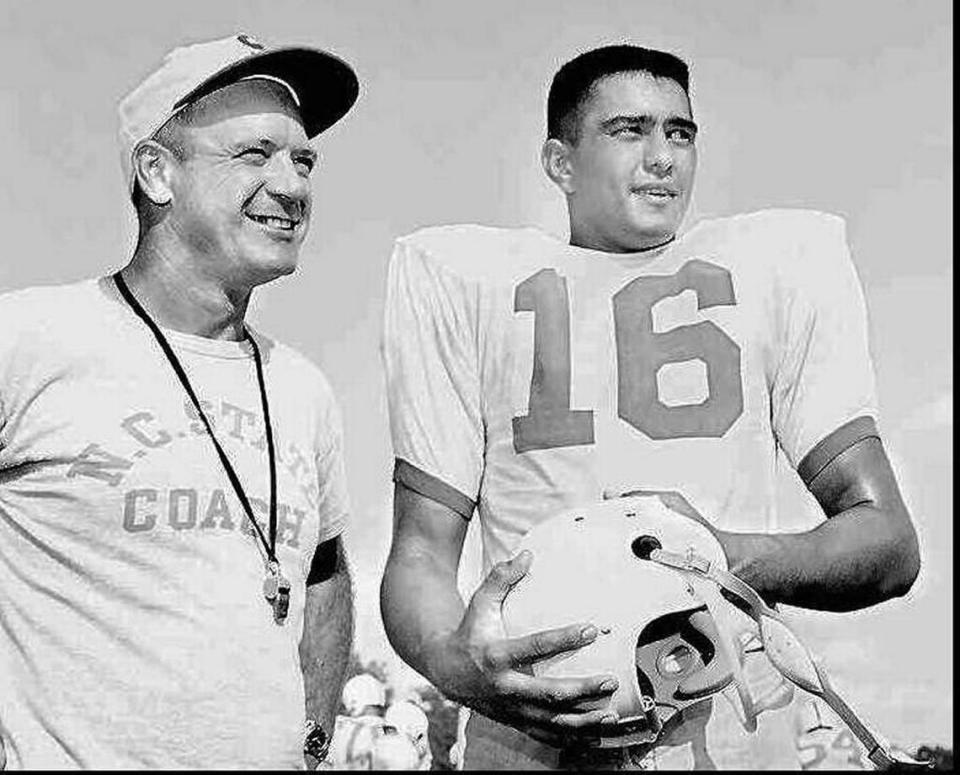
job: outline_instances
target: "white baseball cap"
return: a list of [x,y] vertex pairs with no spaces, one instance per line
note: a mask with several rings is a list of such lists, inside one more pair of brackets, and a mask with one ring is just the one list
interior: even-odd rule
[[216,89],[249,77],[263,77],[278,81],[289,88],[299,108],[307,136],[312,138],[334,124],[349,111],[359,93],[358,79],[352,67],[335,55],[319,49],[303,47],[286,47],[270,48],[248,34],[239,34],[227,38],[175,48],[165,56],[160,66],[121,101],[118,109],[121,162],[129,194],[134,188],[133,154],[138,144],[152,137],[171,118],[185,106]]

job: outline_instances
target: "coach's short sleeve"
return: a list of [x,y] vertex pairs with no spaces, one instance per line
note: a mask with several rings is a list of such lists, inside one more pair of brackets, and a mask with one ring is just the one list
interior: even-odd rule
[[477,311],[476,288],[430,254],[426,248],[417,244],[414,235],[397,241],[390,263],[385,307],[382,352],[386,378],[392,439],[396,459],[394,477],[404,485],[447,506],[465,518],[471,517],[477,499],[483,462],[484,437],[481,413],[476,328]]
[[791,463],[808,483],[834,455],[866,436],[876,435],[877,404],[874,373],[868,345],[868,326],[864,296],[847,245],[844,222],[840,218],[819,213],[801,213],[786,221],[782,237],[795,241],[779,269],[778,308],[780,339],[779,359],[772,387],[772,414],[776,436]]
[[322,543],[338,536],[345,529],[350,510],[344,458],[342,421],[338,406],[331,393],[322,413],[322,427],[320,437],[325,440],[316,458],[318,482],[318,504],[319,526],[318,543]]

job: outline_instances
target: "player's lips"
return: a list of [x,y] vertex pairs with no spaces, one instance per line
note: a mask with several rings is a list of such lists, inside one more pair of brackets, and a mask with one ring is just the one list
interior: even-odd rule
[[630,189],[632,193],[643,197],[651,201],[660,202],[666,202],[677,198],[680,194],[679,190],[671,186],[660,184],[644,184],[639,186],[635,186]]

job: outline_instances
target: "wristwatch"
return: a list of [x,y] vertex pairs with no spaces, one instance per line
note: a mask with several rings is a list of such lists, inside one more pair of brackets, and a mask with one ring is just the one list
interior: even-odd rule
[[311,756],[321,763],[326,757],[328,753],[330,745],[330,739],[327,733],[319,723],[312,719],[307,719],[305,725],[304,748],[304,754]]

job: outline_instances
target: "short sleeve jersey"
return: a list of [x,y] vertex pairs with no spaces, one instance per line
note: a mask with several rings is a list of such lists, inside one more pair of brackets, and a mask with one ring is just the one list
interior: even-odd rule
[[[519,539],[533,526],[561,511],[603,498],[605,491],[676,490],[720,530],[770,532],[802,528],[776,512],[777,448],[807,483],[846,446],[877,433],[874,376],[868,348],[865,305],[840,218],[811,211],[771,210],[699,223],[660,251],[621,255],[576,248],[538,231],[455,226],[424,229],[397,241],[389,270],[383,346],[397,481],[467,517],[479,513],[485,568],[510,557]],[[789,727],[779,731],[780,743],[753,742],[730,719],[707,728],[710,749],[730,766],[795,766]]]
[[476,507],[482,521],[486,566],[506,558],[525,531],[556,512],[601,498],[605,490],[665,489],[678,491],[721,530],[766,531],[789,528],[776,514],[775,483],[777,446],[808,481],[852,438],[875,434],[876,400],[863,297],[839,218],[809,211],[767,211],[700,223],[657,254],[615,255],[568,246],[539,231],[460,226],[425,229],[398,241],[390,264],[383,347],[397,479],[469,517]]
[[[303,678],[297,653],[303,626],[305,583],[317,545],[343,531],[348,513],[339,415],[330,387],[318,369],[290,349],[254,331],[261,352],[277,457],[277,556],[292,587],[289,617],[277,625],[263,594],[265,555],[195,410],[149,330],[122,302],[111,280],[12,292],[0,297],[0,676],[0,728],[9,768],[302,768]],[[265,532],[270,494],[264,424],[250,345],[165,332],[181,362]]]

